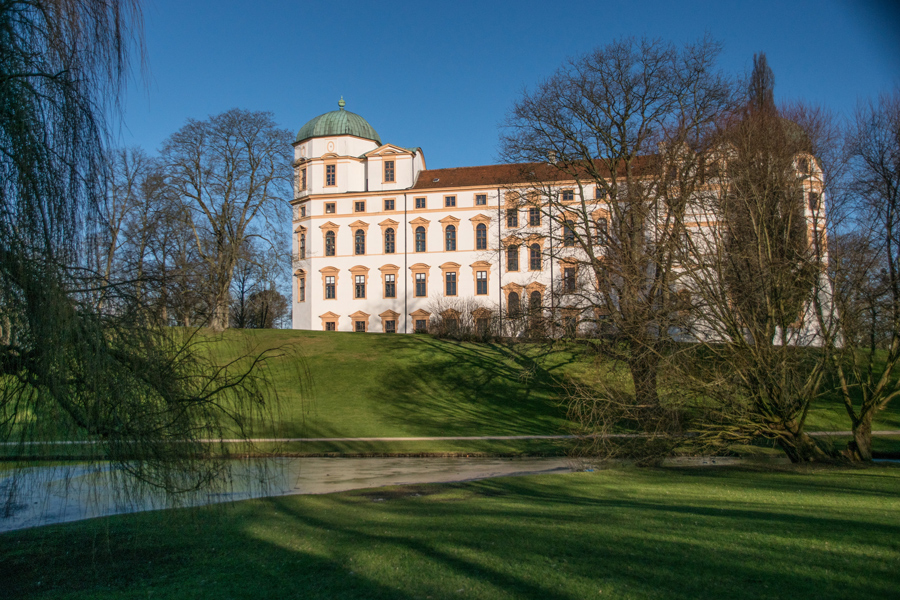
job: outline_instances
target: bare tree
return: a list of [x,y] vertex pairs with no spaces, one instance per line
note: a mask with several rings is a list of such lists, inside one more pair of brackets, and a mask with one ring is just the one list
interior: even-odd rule
[[772,74],[763,55],[755,57],[746,106],[725,120],[706,157],[707,178],[704,193],[696,194],[690,228],[679,260],[686,275],[683,279],[692,314],[681,327],[699,343],[683,372],[689,375],[699,396],[698,410],[706,415],[695,424],[700,445],[725,446],[763,437],[776,440],[793,462],[826,458],[826,453],[804,430],[809,411],[822,389],[835,333],[833,298],[825,271],[827,263],[827,226],[824,197],[828,166],[821,147],[831,140],[815,111],[795,111],[803,124],[787,118],[774,106]]
[[101,276],[108,281],[112,280],[119,253],[126,242],[123,238],[123,234],[132,214],[141,204],[141,193],[152,168],[152,161],[141,148],[123,148],[111,152],[108,164],[110,172],[107,193],[103,198],[97,215],[99,232],[97,263]]
[[[84,440],[120,469],[135,474],[138,480],[175,492],[214,482],[223,472],[223,463],[204,457],[228,447],[214,442],[228,435],[245,435],[270,404],[275,392],[253,367],[268,359],[268,354],[240,357],[225,365],[215,363],[197,333],[161,328],[149,309],[123,286],[110,286],[107,278],[98,275],[89,253],[88,223],[101,221],[107,160],[104,148],[104,115],[119,95],[129,54],[142,27],[139,7],[129,0],[30,1],[0,3],[0,258],[0,433],[6,457],[34,460],[44,442]],[[99,311],[96,302],[97,294],[107,294],[116,311]]]
[[[510,189],[509,211],[540,211],[541,222],[545,224],[543,253],[554,266],[557,277],[550,313],[557,324],[576,319],[613,328],[618,336],[603,343],[606,353],[628,366],[632,384],[633,404],[661,417],[658,374],[671,342],[671,325],[681,306],[677,295],[680,274],[675,268],[678,247],[683,235],[686,206],[702,183],[700,159],[716,122],[734,99],[733,85],[715,68],[720,46],[708,39],[679,48],[662,41],[623,39],[573,59],[519,100],[510,111],[502,139],[502,155],[508,162],[523,163],[521,178],[530,184]],[[608,414],[619,426],[626,421],[619,410]],[[612,398],[595,397],[592,402],[612,407]],[[561,181],[574,182],[573,189],[562,189]],[[593,406],[576,414],[597,414]],[[529,245],[527,239],[510,242]],[[579,393],[580,401],[591,396]]]
[[245,240],[256,237],[274,246],[283,245],[277,234],[286,218],[291,190],[291,132],[277,127],[270,113],[234,109],[203,121],[191,120],[164,143],[162,157],[168,184],[181,200],[186,208],[197,251],[206,265],[211,312],[210,325],[215,330],[226,329],[229,323],[229,296],[233,273]]
[[848,448],[850,456],[857,460],[871,460],[871,434],[873,417],[900,394],[900,386],[895,376],[900,358],[900,89],[860,106],[848,137],[848,147],[851,159],[851,183],[857,217],[853,234],[843,236],[833,258],[834,283],[840,318],[842,351],[834,357],[841,395],[852,424],[853,440]]

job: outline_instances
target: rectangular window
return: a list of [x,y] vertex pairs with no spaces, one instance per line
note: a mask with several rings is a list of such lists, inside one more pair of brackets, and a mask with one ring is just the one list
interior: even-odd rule
[[386,274],[385,277],[385,294],[384,294],[386,298],[396,298],[396,283],[394,274]]
[[325,323],[325,330],[328,331],[334,331],[336,330],[336,326],[335,322],[331,321]]
[[814,213],[819,210],[819,194],[813,192],[808,193],[808,200],[809,210]]
[[530,207],[529,210],[529,226],[540,226],[541,222],[541,213],[540,208],[536,207]]
[[446,276],[446,292],[445,292],[447,296],[457,296],[457,274],[454,272],[447,272],[445,278]]
[[418,209],[425,209],[426,207],[426,198],[422,197],[420,198],[415,198],[415,208]]
[[385,320],[384,327],[385,333],[396,333],[396,320]]
[[476,271],[476,295],[487,295],[488,291],[487,282],[487,271]]
[[365,212],[365,201],[356,201],[354,205],[354,211],[357,212]]
[[335,203],[326,203],[325,206],[325,213],[328,214],[332,214],[336,212],[336,207]]
[[516,209],[511,208],[507,210],[507,227],[518,227],[518,213]]
[[355,298],[359,299],[361,298],[365,298],[366,279],[366,275],[355,275]]
[[300,190],[303,191],[307,190],[307,172],[306,168],[302,168],[304,169],[301,169],[301,181]]
[[574,292],[576,288],[576,275],[575,277],[576,269],[573,267],[565,267],[563,271],[563,275],[564,287],[565,292]]
[[[607,218],[601,217],[596,220],[596,243],[601,245],[606,244],[608,235],[608,223]],[[688,246],[684,246],[685,248]]]
[[366,321],[359,320],[354,322],[355,328],[355,332],[366,332]]
[[305,302],[305,278],[298,278],[298,302]]
[[426,273],[417,273],[415,276],[415,297],[427,297],[427,288]]
[[487,198],[486,194],[478,194],[476,195],[475,196],[475,205],[478,206],[485,206],[486,204],[486,198]]
[[326,179],[325,186],[336,186],[336,165],[326,165]]
[[325,299],[335,299],[335,276],[325,276]]
[[574,201],[574,191],[572,190],[563,190],[562,193],[562,201],[566,202],[569,201]]
[[563,225],[563,247],[575,247],[575,237],[574,224],[570,221],[565,221]]
[[384,199],[384,211],[391,211],[395,210],[395,199]]
[[595,189],[595,199],[602,199],[606,196],[603,190],[600,186],[596,186]]
[[456,205],[456,196],[445,196],[445,207],[455,207]]
[[427,333],[427,320],[421,319],[417,319],[415,322],[415,333]]
[[306,205],[302,205],[301,207],[300,205],[300,216],[301,218],[305,218],[306,216],[306,209],[307,209]]
[[394,161],[384,161],[384,182],[394,182],[395,180]]

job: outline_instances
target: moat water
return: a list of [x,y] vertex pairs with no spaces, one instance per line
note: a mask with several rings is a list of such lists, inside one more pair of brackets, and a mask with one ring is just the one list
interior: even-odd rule
[[264,497],[298,494],[321,494],[394,485],[467,481],[495,477],[531,474],[570,472],[579,468],[571,460],[564,458],[272,458],[233,461],[229,478],[219,491],[184,495],[173,499],[158,491],[138,488],[127,474],[108,465],[67,465],[32,467],[14,471],[0,471],[0,532],[112,515],[185,506],[194,506]]

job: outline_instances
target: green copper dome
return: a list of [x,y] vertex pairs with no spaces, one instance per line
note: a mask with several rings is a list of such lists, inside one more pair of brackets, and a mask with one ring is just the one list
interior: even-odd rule
[[343,135],[350,135],[374,141],[381,145],[382,143],[379,136],[372,126],[362,117],[354,113],[344,110],[345,103],[342,97],[339,103],[339,110],[326,113],[314,118],[305,124],[299,131],[296,138],[296,143],[310,138]]

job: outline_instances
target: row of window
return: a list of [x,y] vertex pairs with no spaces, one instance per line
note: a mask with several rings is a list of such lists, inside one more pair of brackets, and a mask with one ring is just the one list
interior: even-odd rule
[[[389,227],[384,230],[383,241],[383,254],[396,254],[396,233],[394,229]],[[453,225],[448,225],[444,232],[444,251],[457,251],[457,228]],[[354,233],[354,255],[366,255],[366,231],[358,228]],[[426,229],[422,225],[415,229],[414,244],[415,252],[427,252]],[[487,228],[485,224],[477,224],[475,250],[487,250]],[[336,231],[326,231],[325,236],[325,256],[330,257],[336,255]],[[305,234],[301,233],[299,237],[299,258],[304,259],[306,255],[305,246]]]
[[[428,297],[428,278],[427,273],[419,272],[414,274],[414,297]],[[454,271],[449,271],[444,274],[444,292],[446,296],[457,296],[458,273]],[[397,298],[396,274],[384,274],[383,279],[383,298]],[[363,274],[354,275],[354,299],[365,299],[367,295],[367,275]],[[488,272],[484,270],[475,271],[476,295],[488,295]],[[329,300],[337,299],[336,275],[325,275],[324,280],[324,299]],[[297,302],[305,302],[305,296],[306,278],[301,276],[298,279]]]
[[[367,200],[358,200],[353,202],[353,213],[363,213],[367,212]],[[395,198],[387,198],[383,200],[383,212],[389,212],[396,210],[396,205]],[[457,196],[444,196],[444,208],[453,208],[457,207]],[[415,209],[427,209],[427,197],[416,197],[414,200]],[[336,202],[328,202],[324,203],[324,214],[336,214]],[[484,194],[475,195],[475,206],[486,206],[488,197]],[[305,216],[305,210],[302,215]]]
[[[444,251],[457,251],[457,228],[453,225],[448,225],[444,232]],[[383,251],[386,255],[396,253],[396,232],[392,227],[384,230]],[[427,252],[426,228],[419,225],[415,230],[414,245],[415,252]],[[358,229],[354,235],[354,255],[366,255],[366,230]],[[607,218],[599,218],[596,223],[596,244],[603,244],[607,242],[608,231]],[[520,246],[510,246],[507,250],[507,271],[519,271],[518,253]],[[476,226],[476,250],[487,250],[487,226],[481,223]],[[333,230],[325,233],[325,257],[336,256],[336,234]],[[576,238],[573,226],[566,222],[563,228],[563,247],[574,247]],[[537,243],[530,247],[530,270],[541,270],[540,247]],[[298,259],[306,259],[306,233],[300,233],[298,240]]]
[[[571,293],[577,290],[576,267],[566,265],[563,269],[563,291]],[[428,297],[427,273],[414,273],[414,297]],[[454,271],[449,271],[444,274],[444,295],[449,296],[456,296],[458,273]],[[366,299],[367,275],[354,275],[354,299]],[[383,298],[396,298],[396,274],[384,274]],[[476,295],[488,295],[488,274],[486,270],[475,271],[476,283]],[[324,296],[326,300],[336,299],[336,276],[330,275],[324,278],[325,286]],[[298,302],[305,302],[305,277],[299,277],[298,282]],[[513,307],[513,301],[518,302],[518,295],[512,296],[515,292],[511,292],[510,299],[510,312]],[[532,292],[532,298],[536,292]]]
[[[325,187],[332,187],[336,186],[337,164],[325,164],[325,178],[324,183]],[[391,183],[395,182],[395,163],[393,160],[387,161],[383,161],[383,174],[385,183]],[[299,189],[305,192],[308,188],[308,183],[307,170],[305,167],[300,169],[300,176]]]
[[[397,323],[396,319],[383,319],[383,333],[397,333]],[[368,320],[360,319],[353,319],[353,332],[368,332]],[[428,329],[428,320],[418,318],[414,320],[414,331],[418,333],[425,333]],[[337,319],[329,319],[324,322],[324,331],[337,331]],[[478,319],[477,325],[486,331],[489,326],[489,319]]]
[[[513,318],[523,315],[518,294],[512,291],[509,295],[508,315]],[[563,315],[563,326],[567,336],[573,337],[577,334],[578,320],[576,315]],[[529,316],[540,316],[541,306],[540,292],[535,291],[530,295],[529,306]],[[489,331],[491,318],[487,317],[478,317],[476,321],[476,330],[480,333]],[[383,319],[383,333],[397,333],[397,319]],[[414,332],[419,333],[426,333],[428,329],[428,319],[415,318],[414,323]],[[356,318],[353,322],[353,332],[368,332],[368,320]],[[333,318],[325,321],[323,329],[327,331],[337,331],[337,319]],[[459,325],[458,319],[448,318],[444,321],[449,330],[457,329]]]

